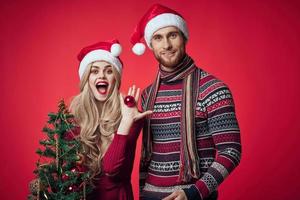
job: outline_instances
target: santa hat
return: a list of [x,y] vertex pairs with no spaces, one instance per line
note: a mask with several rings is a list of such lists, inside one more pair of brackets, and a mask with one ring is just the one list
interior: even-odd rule
[[162,28],[170,26],[174,26],[181,30],[187,40],[188,38],[188,29],[186,23],[184,19],[180,14],[173,10],[159,4],[155,4],[148,10],[137,25],[134,32],[131,37],[131,42],[134,46],[133,45],[132,51],[137,55],[141,55],[143,54],[145,50],[145,46],[141,41],[141,40],[143,36],[149,48],[151,48],[150,45],[151,40],[153,33]]
[[79,75],[80,79],[81,79],[88,65],[93,62],[98,61],[104,61],[108,62],[113,65],[120,74],[122,74],[122,64],[123,66],[121,59],[117,56],[119,56],[122,50],[122,48],[118,41],[119,40],[110,40],[112,41],[99,42],[95,44],[85,47],[81,50],[77,57],[80,62],[79,69]]

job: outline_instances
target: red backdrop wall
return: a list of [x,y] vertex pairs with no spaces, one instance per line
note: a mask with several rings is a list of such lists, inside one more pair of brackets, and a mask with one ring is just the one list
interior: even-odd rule
[[[296,1],[192,1],[166,0],[160,2],[181,13],[187,20],[191,36],[186,49],[199,66],[226,82],[232,90],[235,99],[237,114],[241,130],[243,152],[241,164],[225,181],[220,187],[220,200],[235,199],[300,199],[299,188],[300,174],[298,170],[300,165],[299,132],[300,128],[299,117],[299,105],[300,29],[300,4]],[[0,72],[1,110],[0,114],[1,132],[0,146],[1,162],[0,179],[1,177],[0,199],[25,199],[28,192],[28,182],[35,177],[32,172],[38,157],[34,152],[39,146],[37,141],[43,137],[41,130],[46,121],[48,112],[55,111],[58,100],[63,97],[68,101],[79,92],[78,63],[76,56],[81,47],[99,41],[117,37],[123,45],[122,59],[125,63],[122,86],[123,92],[133,83],[144,89],[155,77],[157,64],[150,51],[141,57],[134,56],[130,51],[131,46],[129,38],[137,22],[154,1],[140,1],[136,0],[115,2],[107,1],[82,1],[2,1],[0,9]],[[135,196],[138,197],[138,161],[140,154],[140,137],[139,139],[134,170],[132,177]]]

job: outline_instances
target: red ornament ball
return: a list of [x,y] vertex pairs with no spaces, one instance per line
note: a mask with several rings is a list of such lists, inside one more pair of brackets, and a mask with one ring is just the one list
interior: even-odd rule
[[67,131],[64,135],[64,139],[68,141],[72,141],[75,137],[74,133],[70,131],[68,133]]
[[63,174],[62,176],[62,180],[65,181],[67,181],[69,179],[69,175],[67,174]]
[[75,127],[70,130],[64,133],[64,134],[63,138],[68,141],[71,141],[75,139],[80,133],[80,127]]
[[125,106],[126,105],[129,107],[134,107],[136,104],[135,100],[133,96],[128,95],[128,97],[127,95],[124,99]]

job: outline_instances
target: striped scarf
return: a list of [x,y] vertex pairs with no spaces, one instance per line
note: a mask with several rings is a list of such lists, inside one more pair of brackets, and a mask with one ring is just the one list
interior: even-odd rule
[[[164,71],[160,68],[155,81],[152,85],[147,98],[145,102],[144,109],[147,110],[153,110],[155,101],[160,83],[163,82],[169,83],[178,80],[183,80],[183,87],[181,107],[181,125],[180,129],[181,133],[180,160],[180,168],[178,182],[180,183],[189,182],[193,178],[200,179],[199,158],[197,151],[195,129],[195,111],[199,88],[200,73],[200,69],[195,66],[193,61],[187,54],[178,66],[172,72],[168,72]],[[148,117],[144,126],[143,131],[143,140],[141,169],[146,169],[150,162],[152,150],[152,143],[150,123],[150,118]]]

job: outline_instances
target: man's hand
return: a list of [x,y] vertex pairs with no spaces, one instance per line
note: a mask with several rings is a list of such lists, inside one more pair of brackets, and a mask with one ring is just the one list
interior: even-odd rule
[[182,190],[178,190],[176,191],[175,191],[171,194],[163,199],[161,200],[188,200],[186,196],[184,191]]

